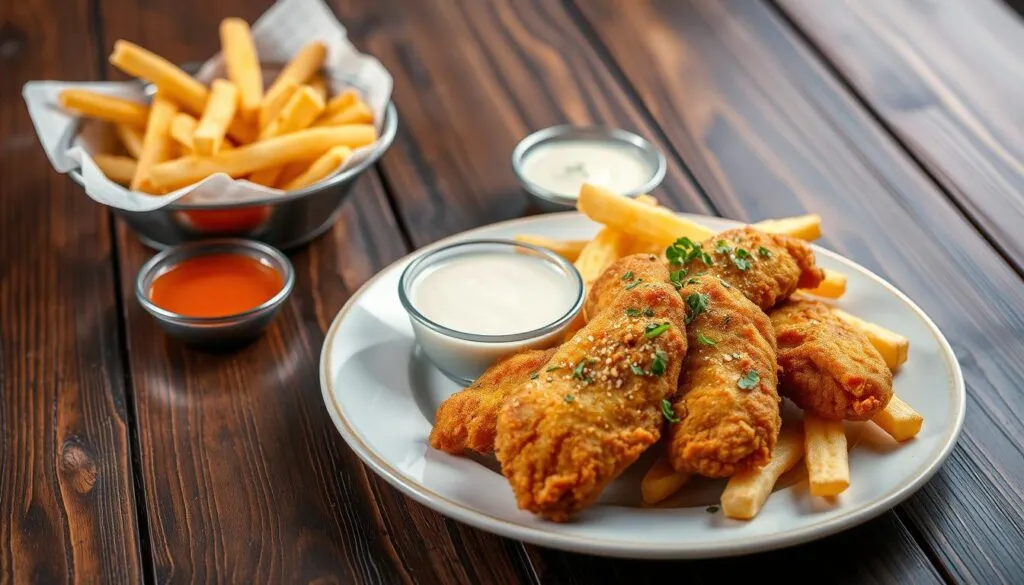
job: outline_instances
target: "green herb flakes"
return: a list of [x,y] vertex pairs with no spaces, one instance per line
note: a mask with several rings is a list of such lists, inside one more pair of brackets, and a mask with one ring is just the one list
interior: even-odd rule
[[708,309],[709,303],[709,297],[702,293],[690,293],[685,300],[686,304],[689,309],[688,314],[685,320],[686,324],[690,324],[694,318]]
[[698,332],[696,336],[698,342],[703,345],[712,347],[716,345],[716,341],[709,338],[702,332]]
[[661,401],[661,410],[664,418],[672,424],[680,423],[680,419],[677,417],[671,404],[666,398]]
[[652,361],[650,373],[659,376],[665,372],[668,364],[668,355],[660,348],[655,349],[655,356]]
[[645,331],[645,336],[648,338],[653,338],[657,337],[666,331],[671,327],[671,324],[666,322],[661,324],[653,324],[648,325]]
[[756,387],[760,381],[760,377],[757,371],[753,370],[749,370],[744,376],[739,379],[737,383],[739,387],[744,390],[750,390]]
[[773,253],[768,248],[764,246],[760,246],[758,249],[758,254],[762,257],[769,258],[773,256]]

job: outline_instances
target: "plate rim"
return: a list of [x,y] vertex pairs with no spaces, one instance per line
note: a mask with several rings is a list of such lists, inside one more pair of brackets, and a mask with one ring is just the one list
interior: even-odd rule
[[[431,250],[481,231],[530,223],[543,219],[573,216],[591,220],[578,211],[566,211],[511,219],[472,228],[443,238],[412,251],[379,270],[353,293],[337,313],[325,333],[320,352],[319,377],[324,404],[339,434],[361,461],[393,487],[419,503],[445,516],[482,530],[508,538],[544,547],[616,558],[652,559],[682,559],[717,558],[750,554],[789,547],[847,530],[874,518],[900,504],[923,487],[941,468],[957,443],[964,424],[966,412],[966,389],[961,366],[949,342],[935,323],[917,304],[890,282],[845,256],[811,243],[813,250],[859,270],[891,292],[923,321],[937,341],[951,370],[956,409],[953,427],[948,430],[938,454],[918,476],[890,493],[838,517],[779,533],[738,539],[716,544],[656,545],[635,541],[601,539],[543,530],[493,516],[467,507],[404,477],[363,441],[345,419],[330,390],[329,355],[339,326],[346,314],[376,281],[395,267]],[[734,226],[749,225],[744,222],[728,218],[676,211],[677,215],[699,222],[703,219],[726,222]]]

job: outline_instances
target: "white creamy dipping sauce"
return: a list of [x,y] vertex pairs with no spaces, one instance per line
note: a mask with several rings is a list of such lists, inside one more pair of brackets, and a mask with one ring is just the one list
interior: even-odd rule
[[628,143],[613,141],[587,140],[562,140],[543,144],[529,150],[524,158],[522,172],[525,178],[546,190],[568,197],[577,197],[582,183],[588,183],[619,193],[633,193],[650,179],[656,170],[638,148]]
[[464,333],[484,335],[505,335],[529,332],[549,325],[567,313],[576,301],[575,285],[556,266],[540,258],[525,254],[478,253],[459,256],[426,269],[416,279],[412,288],[411,299],[417,310],[428,319],[447,328]]

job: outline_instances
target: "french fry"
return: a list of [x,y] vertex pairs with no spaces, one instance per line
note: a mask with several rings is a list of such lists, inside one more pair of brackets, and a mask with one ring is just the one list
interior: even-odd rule
[[784,427],[779,436],[769,462],[761,468],[739,472],[730,478],[721,497],[721,504],[723,512],[727,517],[746,520],[754,518],[762,508],[779,478],[802,459],[804,452],[803,434],[797,429]]
[[313,184],[327,177],[333,172],[346,160],[351,156],[352,150],[346,146],[339,146],[333,148],[319,158],[302,174],[287,184],[282,187],[285,191],[291,191],[300,189]]
[[264,97],[258,116],[258,127],[262,129],[269,125],[294,94],[299,89],[300,84],[294,81],[288,80],[284,80],[278,87],[272,95],[268,93]]
[[115,131],[126,150],[133,158],[138,159],[141,154],[144,135],[143,131],[135,127],[124,124],[115,124]]
[[307,170],[315,161],[315,159],[306,159],[297,161],[284,165],[276,181],[276,187],[282,187],[289,183]]
[[849,487],[850,479],[847,443],[843,420],[827,420],[805,412],[804,416],[805,458],[809,476],[810,494],[817,496],[837,496]]
[[[280,111],[274,120],[260,132],[260,141],[297,131],[308,127],[317,116],[323,111],[324,102],[310,86],[303,85],[293,93],[287,104]],[[248,179],[252,182],[270,187],[274,186],[283,170],[283,165],[260,170],[254,174]]]
[[821,238],[821,218],[817,213],[797,216],[764,220],[753,224],[751,226],[767,233],[784,234],[808,241],[813,241]]
[[905,337],[873,323],[868,322],[837,308],[832,308],[832,312],[840,318],[863,332],[875,348],[882,356],[888,367],[894,370],[907,361],[909,353],[909,340]]
[[251,124],[257,122],[258,114],[263,97],[263,79],[261,67],[249,25],[245,20],[238,18],[226,18],[221,21],[219,29],[223,56],[228,78],[238,88],[239,98],[239,111],[242,118]]
[[589,242],[588,240],[557,240],[541,236],[525,234],[521,234],[514,237],[517,241],[547,249],[561,256],[570,262],[575,262],[583,249]]
[[195,153],[202,156],[209,156],[215,154],[219,151],[229,124],[234,118],[238,103],[238,91],[234,84],[225,80],[217,79],[212,82],[212,89],[204,111],[193,134],[193,142],[192,146]]
[[321,67],[325,59],[327,50],[325,45],[319,41],[313,41],[304,46],[283,69],[267,91],[262,102],[259,115],[260,128],[265,127],[277,115],[277,109],[271,109],[277,106],[283,107],[284,102],[275,96],[291,83],[303,84],[313,76]]
[[643,501],[648,504],[656,504],[677,493],[690,478],[689,474],[675,471],[663,454],[652,466],[643,477],[641,483],[641,492]]
[[358,94],[352,89],[347,89],[327,102],[325,109],[322,115],[324,117],[331,116],[343,110],[356,102],[359,98]]
[[581,188],[577,208],[591,219],[606,226],[641,238],[661,247],[666,247],[679,238],[684,236],[696,241],[703,241],[716,233],[710,229],[678,216],[669,209],[650,206],[629,198],[618,195],[606,189],[585,183]]
[[97,154],[92,156],[93,160],[106,177],[111,180],[122,185],[128,186],[131,182],[135,174],[137,164],[135,159],[129,157],[103,154]]
[[896,440],[902,442],[915,437],[920,431],[923,425],[924,418],[909,405],[894,394],[884,410],[876,414],[871,420]]
[[303,85],[296,90],[278,114],[259,134],[259,139],[263,140],[297,131],[306,128],[321,114],[325,106],[323,99],[318,95],[316,91],[307,85]]
[[183,112],[179,112],[173,117],[169,132],[171,137],[186,154],[191,154],[193,149],[193,137],[195,130],[198,125],[198,120],[189,114]]
[[319,96],[321,100],[326,102],[328,90],[326,82],[322,76],[316,75],[306,84]]
[[154,96],[144,137],[142,151],[138,160],[135,174],[130,184],[130,189],[134,191],[149,190],[151,183],[149,179],[153,167],[170,156],[170,143],[169,130],[172,119],[177,112],[177,105],[159,92]]
[[124,124],[140,129],[145,128],[149,114],[149,107],[143,104],[126,99],[106,95],[86,90],[74,89],[67,89],[60,92],[58,99],[60,106],[66,110],[77,114],[118,124]]
[[[194,115],[199,116],[203,114],[210,93],[207,87],[165,59],[130,42],[123,40],[117,40],[110,58],[110,63],[130,75],[144,79],[154,84],[163,95]],[[228,128],[228,135],[237,141],[243,143],[251,142],[255,137],[256,131],[236,118]]]
[[293,161],[318,157],[333,147],[343,145],[354,149],[371,143],[377,138],[375,128],[371,125],[346,125],[332,127],[308,129],[263,141],[248,144],[207,157],[188,156],[158,164],[151,169],[150,177],[154,185],[163,189],[174,189],[198,182],[213,174],[225,173],[234,179],[268,167],[283,165]]
[[808,289],[804,291],[810,294],[821,297],[836,299],[841,297],[846,293],[847,279],[846,275],[829,269],[825,269],[825,278],[815,289]]
[[624,232],[611,227],[604,227],[598,233],[581,251],[574,264],[588,290],[590,286],[603,272],[612,263],[628,254],[629,249],[633,246],[633,238]]
[[357,101],[346,108],[334,114],[324,117],[316,122],[316,126],[324,126],[350,124],[365,123],[373,123],[373,112],[365,102]]

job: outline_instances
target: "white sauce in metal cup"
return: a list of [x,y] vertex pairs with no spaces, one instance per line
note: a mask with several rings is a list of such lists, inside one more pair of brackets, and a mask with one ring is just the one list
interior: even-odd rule
[[630,144],[617,141],[580,140],[557,140],[539,145],[529,150],[522,163],[522,174],[527,180],[548,191],[567,197],[577,197],[582,183],[588,183],[606,188],[617,193],[633,193],[651,179],[656,170],[638,148]]

